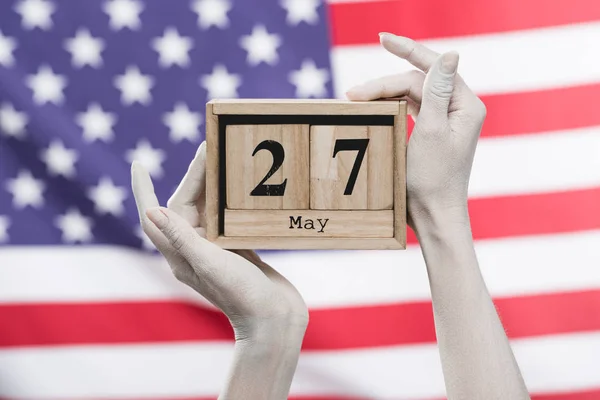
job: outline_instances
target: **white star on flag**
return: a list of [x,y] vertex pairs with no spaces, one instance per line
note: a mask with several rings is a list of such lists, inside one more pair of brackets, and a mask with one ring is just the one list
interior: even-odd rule
[[51,28],[53,24],[51,16],[55,10],[54,4],[48,0],[22,0],[15,4],[14,10],[21,15],[23,29],[31,30],[37,27],[43,30],[47,30]]
[[163,117],[163,122],[170,128],[170,139],[176,143],[186,139],[192,142],[196,142],[200,138],[199,126],[202,122],[202,117],[200,113],[191,112],[186,104],[181,102],[176,104],[173,111],[166,113]]
[[111,178],[107,176],[103,176],[100,180],[97,186],[91,188],[88,192],[88,197],[94,202],[95,210],[98,214],[111,214],[114,216],[120,216],[124,214],[125,210],[123,202],[127,197],[127,190],[122,187],[115,186]]
[[276,64],[278,60],[277,48],[281,45],[282,41],[280,36],[276,34],[269,34],[264,25],[256,25],[253,29],[250,35],[243,36],[240,40],[240,46],[247,51],[247,61],[252,67],[262,62],[272,65]]
[[208,99],[217,98],[234,98],[238,97],[237,89],[241,83],[241,79],[240,75],[234,74],[229,74],[225,66],[220,64],[214,66],[212,73],[207,75],[203,75],[200,79],[200,85],[208,91],[207,95]]
[[8,242],[9,237],[8,234],[8,229],[10,226],[10,221],[9,217],[4,215],[0,215],[0,243],[3,243]]
[[98,103],[91,103],[86,111],[76,115],[76,122],[82,127],[83,133],[83,137],[86,142],[92,142],[97,140],[107,142],[111,141],[114,137],[113,126],[116,122],[117,118],[115,113],[105,112]]
[[22,209],[28,206],[35,208],[41,208],[44,203],[43,192],[45,188],[45,185],[42,180],[33,177],[30,171],[22,170],[18,173],[17,178],[7,179],[6,188],[13,196],[13,206],[18,209]]
[[59,175],[68,178],[73,178],[75,175],[75,163],[79,157],[76,150],[65,148],[64,144],[59,140],[53,140],[50,144],[48,148],[42,151],[40,157],[47,167],[49,174],[55,176]]
[[65,47],[71,54],[73,66],[79,68],[88,65],[92,67],[100,67],[102,64],[102,60],[101,53],[105,46],[103,40],[99,38],[95,38],[90,34],[89,30],[80,28],[76,33],[75,37],[65,40]]
[[117,88],[121,91],[121,100],[123,104],[130,105],[137,102],[143,105],[147,105],[151,102],[152,98],[150,91],[154,84],[154,80],[151,76],[142,74],[137,66],[129,66],[126,70],[124,74],[116,77],[114,83]]
[[313,25],[318,23],[319,18],[317,10],[321,3],[321,0],[281,0],[281,6],[287,10],[287,18],[286,20],[289,25],[297,25],[302,22]]
[[2,103],[0,106],[0,132],[4,132],[7,136],[11,136],[15,138],[22,139],[25,137],[25,128],[29,119],[25,112],[18,112],[11,103]]
[[153,148],[147,139],[141,139],[137,144],[135,149],[128,150],[125,157],[130,164],[137,160],[148,172],[153,178],[160,178],[163,174],[162,164],[166,158],[165,152],[161,149]]
[[69,243],[82,242],[80,243],[89,242],[93,239],[91,230],[92,226],[92,219],[81,214],[81,212],[74,208],[70,208],[66,213],[57,217],[54,224],[62,231],[62,238],[63,242]]
[[17,46],[17,39],[10,37],[4,35],[0,29],[0,65],[5,67],[9,67],[14,65],[14,57],[13,52]]
[[33,98],[36,103],[40,105],[47,103],[52,103],[59,105],[63,103],[64,99],[64,95],[63,91],[67,84],[67,78],[63,76],[54,73],[52,69],[47,65],[43,65],[39,67],[37,74],[26,76],[26,83],[33,92]]
[[126,28],[133,30],[139,29],[141,25],[140,14],[143,10],[143,4],[137,0],[109,0],[104,4],[103,11],[109,15],[110,22],[109,22],[111,29],[117,31]]
[[193,45],[192,39],[188,37],[181,37],[175,27],[170,27],[165,29],[163,36],[156,38],[152,41],[152,46],[159,54],[159,65],[162,67],[169,67],[173,65],[177,65],[181,67],[186,67],[190,64],[189,52]]
[[329,78],[329,75],[326,69],[318,69],[313,60],[304,60],[300,69],[299,70],[292,71],[289,76],[290,82],[296,86],[296,96],[303,98],[314,97],[318,98],[323,97],[327,94],[326,84]]
[[192,9],[198,16],[198,25],[203,29],[207,29],[213,26],[220,28],[225,28],[229,26],[229,20],[227,16],[228,11],[232,9],[229,0],[195,0],[192,4]]

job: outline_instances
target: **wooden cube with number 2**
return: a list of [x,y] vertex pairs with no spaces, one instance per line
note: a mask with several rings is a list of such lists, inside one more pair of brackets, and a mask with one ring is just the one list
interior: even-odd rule
[[207,238],[225,248],[291,249],[404,249],[406,244],[405,158],[406,146],[406,103],[401,101],[354,102],[329,100],[215,100],[207,103]]
[[226,180],[227,184],[226,205],[228,209],[304,209],[309,207],[309,125],[273,125],[229,125],[226,130]]

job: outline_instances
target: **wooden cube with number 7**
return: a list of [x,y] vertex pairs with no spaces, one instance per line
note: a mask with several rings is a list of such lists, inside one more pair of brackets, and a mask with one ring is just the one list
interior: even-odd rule
[[355,210],[368,209],[372,210],[393,209],[393,143],[392,126],[334,126],[320,125],[311,127],[310,140],[310,209],[344,209]]
[[404,249],[406,245],[406,103],[402,101],[353,102],[333,100],[213,100],[207,104],[206,124],[207,152],[206,201],[207,238],[225,248],[284,249]]

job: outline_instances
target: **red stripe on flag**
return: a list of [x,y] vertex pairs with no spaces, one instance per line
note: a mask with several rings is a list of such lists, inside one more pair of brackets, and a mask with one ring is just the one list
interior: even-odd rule
[[172,301],[152,302],[63,303],[31,303],[0,306],[0,321],[11,321],[3,326],[3,331],[0,337],[0,347],[39,345],[54,345],[116,343],[171,342],[202,340],[229,340],[233,338],[233,331],[226,317],[222,313],[187,303]]
[[[578,391],[544,394],[539,394],[531,393],[531,400],[600,400],[600,389],[595,390]],[[323,396],[291,396],[288,400],[372,400],[374,397],[369,397]],[[195,400],[213,400],[215,399],[203,398],[201,399],[192,399]],[[191,399],[176,399],[179,400],[193,400]]]
[[[0,337],[0,347],[41,346],[95,344],[115,344],[192,341],[229,341],[233,339],[232,331],[227,320],[220,312],[178,302],[133,302],[127,303],[47,304],[0,305],[0,320],[11,322],[3,325],[3,333]],[[427,343],[436,342],[431,302],[415,302],[411,303],[311,310],[311,319],[304,343],[303,350],[333,350]],[[600,308],[600,290],[582,291],[496,299],[495,303],[498,309],[509,337],[513,339],[535,336],[600,330],[600,314],[594,311]]]
[[[531,400],[596,400],[600,399],[600,389],[596,390],[592,390],[573,392],[566,392],[546,394],[531,394]],[[373,397],[339,396],[292,396],[294,395],[288,397],[289,400],[373,400]],[[154,397],[150,398],[142,398],[136,397],[135,400],[217,400],[217,397],[189,397],[164,397],[158,398]],[[94,400],[131,400],[131,398],[119,398],[113,397],[100,399],[94,396]],[[63,400],[84,400],[89,399],[84,397],[79,397],[75,398],[63,398]],[[15,400],[13,399],[0,397],[0,400]]]
[[[531,394],[531,400],[596,400],[600,399],[600,389],[596,390],[547,394]],[[288,396],[288,400],[373,400],[373,397],[339,396],[292,396]],[[143,399],[135,397],[136,400],[217,400],[216,397],[168,397],[155,398],[155,397]],[[131,400],[131,398],[104,398],[102,399],[94,398],[94,400]],[[63,399],[64,400],[86,400],[86,398],[78,397],[77,398]],[[12,400],[14,399],[0,398],[0,400]]]
[[600,204],[600,187],[589,189],[551,193],[474,199],[469,201],[469,208],[474,238],[479,239],[557,233],[590,230],[600,228],[600,213],[598,213],[598,204]]
[[600,97],[600,84],[585,85],[556,89],[483,96],[481,98],[487,106],[487,115],[482,132],[482,136],[487,137],[566,130],[581,128],[600,125],[600,113],[595,110],[593,105],[596,99]]
[[514,31],[593,21],[600,20],[600,9],[596,0],[553,0],[551,4],[544,0],[505,0],[501,1],[443,0],[385,0],[379,1],[336,3],[329,5],[332,44],[336,46],[345,45],[358,45],[378,43],[378,32],[389,32],[409,37],[418,40]]
[[[591,230],[600,228],[600,214],[597,209],[600,202],[600,187],[581,190],[538,194],[469,199],[469,208],[474,239],[487,239],[520,236],[570,232]],[[407,239],[409,243],[418,243],[415,234],[409,229]]]
[[[531,400],[596,400],[600,399],[600,389],[595,390],[580,391],[574,392],[575,391],[561,393],[539,394],[531,393]],[[370,397],[323,396],[291,396],[288,400],[371,400],[374,398]],[[207,398],[203,398],[201,399],[192,399],[195,400],[214,400]],[[179,400],[193,400],[191,399],[176,399]]]
[[[436,342],[432,306],[430,302],[411,303],[311,311],[311,322],[306,334],[304,350],[332,350],[384,346],[429,343]],[[494,300],[508,336],[512,339],[555,334],[600,330],[600,315],[594,312],[600,305],[600,290],[578,292],[556,293],[532,296],[501,298]],[[552,314],[546,311],[553,310]]]
[[[539,394],[531,393],[531,400],[596,400],[600,399],[600,389],[595,390],[590,390],[584,391],[543,394]],[[351,396],[353,397],[343,396],[290,396],[288,400],[373,400],[373,397],[359,397]],[[206,398],[190,399],[186,398],[184,399],[172,399],[175,400],[217,400],[213,398]]]
[[600,399],[600,389],[596,389],[592,390],[574,392],[554,393],[532,395],[531,398],[533,400],[596,400]]
[[[600,113],[594,109],[595,100],[600,97],[600,83],[555,89],[488,95],[479,96],[487,107],[487,116],[480,137],[503,137],[516,135],[542,133],[557,131],[570,130],[600,125]],[[413,120],[409,116],[407,128],[409,136],[415,126]]]

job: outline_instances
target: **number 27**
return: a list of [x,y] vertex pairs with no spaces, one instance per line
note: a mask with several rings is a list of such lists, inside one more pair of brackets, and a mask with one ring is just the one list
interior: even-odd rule
[[[285,157],[285,151],[283,147],[279,142],[272,140],[264,140],[256,146],[251,156],[262,150],[266,150],[270,152],[273,158],[273,162],[270,169],[265,176],[251,192],[251,196],[284,196],[287,181],[287,177],[281,184],[264,184],[283,164]],[[332,158],[335,158],[338,153],[342,151],[357,151],[357,156],[355,160],[344,191],[344,195],[351,195],[353,191],[368,145],[370,139],[337,139],[335,143]]]

